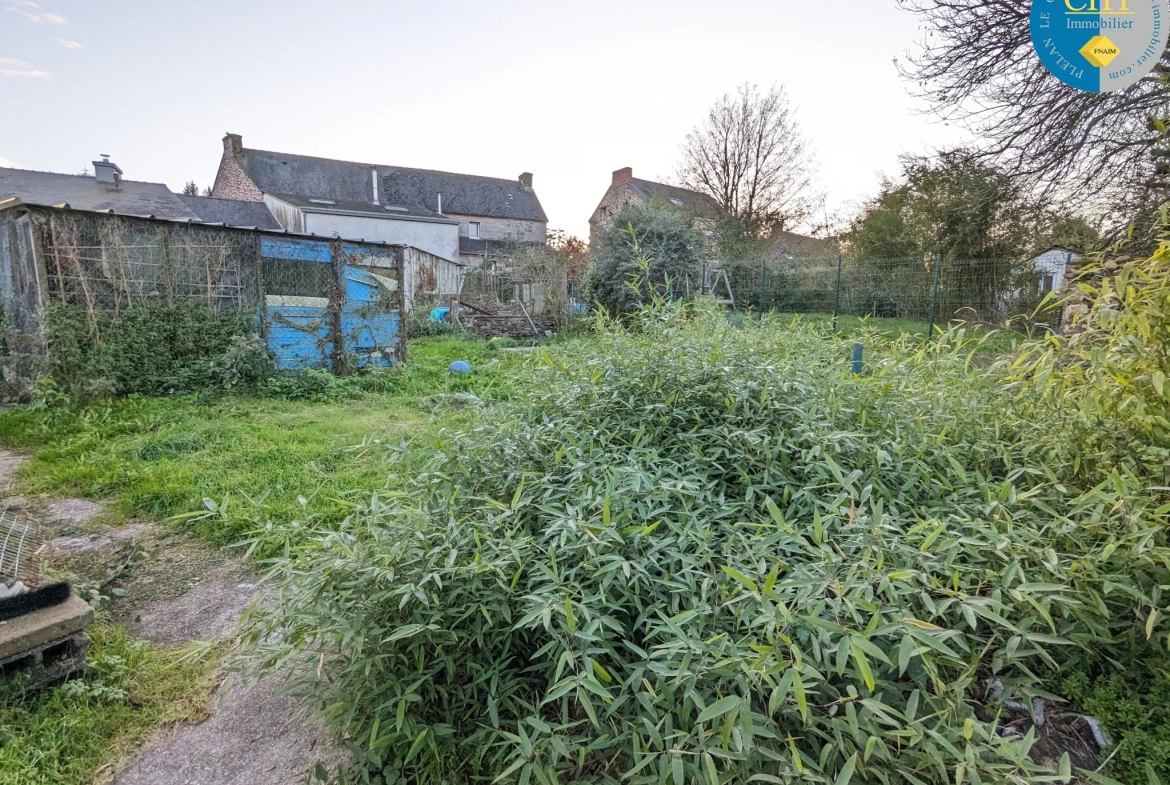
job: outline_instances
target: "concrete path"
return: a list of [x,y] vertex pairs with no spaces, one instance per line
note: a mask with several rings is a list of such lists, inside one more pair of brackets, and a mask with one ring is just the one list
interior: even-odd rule
[[[95,584],[107,583],[126,592],[111,602],[107,611],[111,620],[125,625],[133,636],[166,648],[228,637],[243,611],[257,596],[256,576],[243,563],[191,536],[147,521],[114,528],[101,525],[102,504],[82,499],[31,500],[11,495],[17,473],[26,457],[0,448],[0,508],[39,520],[52,538],[52,565]],[[229,679],[210,699],[211,718],[199,724],[185,724],[160,731],[128,766],[113,776],[112,785],[291,785],[304,782],[318,762],[333,771],[348,761],[348,752],[330,738],[322,727],[305,719],[306,709],[295,699],[281,695],[277,678],[244,688]]]

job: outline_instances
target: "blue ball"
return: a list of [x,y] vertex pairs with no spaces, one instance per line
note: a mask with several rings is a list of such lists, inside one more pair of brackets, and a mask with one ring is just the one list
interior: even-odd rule
[[450,373],[467,374],[471,372],[471,367],[467,362],[459,360],[451,363],[448,369]]

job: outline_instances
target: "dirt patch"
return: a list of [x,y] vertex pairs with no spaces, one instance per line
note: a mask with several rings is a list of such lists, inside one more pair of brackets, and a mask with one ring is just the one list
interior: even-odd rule
[[114,780],[114,785],[290,785],[303,782],[318,762],[328,769],[334,769],[348,761],[348,753],[330,741],[327,733],[315,723],[306,720],[302,706],[297,699],[281,695],[279,681],[270,679],[250,687],[230,689],[213,716],[202,724],[182,726],[155,739],[140,759]]
[[27,461],[28,457],[8,450],[0,449],[0,492],[9,492],[15,483],[16,475],[19,468]]
[[164,645],[180,645],[197,640],[211,640],[229,635],[233,624],[257,594],[257,578],[241,563],[190,534],[150,523],[137,523],[125,527],[92,531],[78,536],[60,537],[52,542],[54,550],[52,566],[59,575],[74,578],[81,593],[107,597],[109,620],[126,625],[132,635]]
[[[120,527],[103,526],[103,504],[83,499],[31,499],[9,495],[26,456],[0,449],[0,512],[42,522],[52,543],[45,570],[54,578],[71,580],[83,598],[103,605],[108,621],[126,626],[131,635],[165,647],[228,637],[245,608],[259,596],[258,579],[233,553],[214,548],[190,533],[153,523],[140,522]],[[318,762],[334,771],[350,757],[319,725],[307,720],[300,700],[280,694],[278,677],[250,687],[223,691],[208,707],[209,718],[200,724],[185,724],[160,734],[144,747],[140,759],[114,780],[119,785],[291,785],[302,782]]]

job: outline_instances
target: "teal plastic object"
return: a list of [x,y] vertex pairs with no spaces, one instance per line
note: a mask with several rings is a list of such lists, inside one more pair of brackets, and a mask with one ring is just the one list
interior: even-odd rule
[[439,306],[432,309],[429,316],[429,320],[433,322],[441,322],[446,321],[451,309],[445,306]]
[[462,360],[451,363],[448,369],[450,373],[463,374],[469,374],[471,370],[470,364]]

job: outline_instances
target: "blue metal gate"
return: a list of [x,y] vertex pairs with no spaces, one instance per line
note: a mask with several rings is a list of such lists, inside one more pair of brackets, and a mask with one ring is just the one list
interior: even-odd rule
[[[395,267],[389,255],[375,256],[366,249],[332,242],[276,238],[263,238],[260,257],[279,262],[284,270],[304,273],[288,277],[313,283],[300,286],[282,281],[261,280],[266,289],[292,293],[266,294],[261,318],[269,347],[281,369],[330,368],[341,358],[345,363],[359,366],[393,364],[402,358],[401,313],[401,266]],[[340,334],[342,357],[335,356],[335,344]],[[302,268],[298,265],[321,265],[325,268]],[[319,287],[326,290],[308,292]]]

